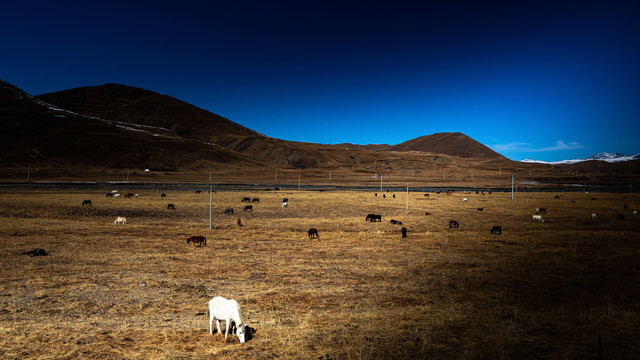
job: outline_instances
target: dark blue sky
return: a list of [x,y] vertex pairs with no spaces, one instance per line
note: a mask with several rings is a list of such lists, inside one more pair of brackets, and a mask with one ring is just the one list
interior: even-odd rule
[[171,4],[155,1],[15,1],[3,4],[0,25],[0,77],[34,95],[82,86],[121,83],[173,96],[275,138],[322,143],[396,143],[438,132],[462,132],[512,159],[557,160],[586,157],[600,151],[640,154],[640,2],[634,1],[348,1],[181,1]]

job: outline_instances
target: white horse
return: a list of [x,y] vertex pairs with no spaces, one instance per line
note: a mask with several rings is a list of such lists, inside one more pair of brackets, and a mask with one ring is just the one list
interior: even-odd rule
[[242,320],[240,307],[237,301],[233,299],[229,300],[219,296],[210,300],[208,304],[210,334],[213,335],[213,330],[212,325],[214,318],[216,321],[217,331],[221,334],[220,321],[226,321],[225,340],[226,342],[231,320],[236,324],[236,334],[241,344],[245,342],[245,325]]
[[114,224],[120,224],[124,225],[126,222],[126,218],[122,217],[117,217],[114,222]]
[[531,221],[536,222],[540,222],[544,223],[544,221],[541,215],[534,215],[531,217]]
[[282,204],[282,208],[288,207],[288,202],[283,202]]

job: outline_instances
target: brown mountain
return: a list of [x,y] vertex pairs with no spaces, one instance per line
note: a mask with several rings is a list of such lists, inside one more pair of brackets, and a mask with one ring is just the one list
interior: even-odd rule
[[384,144],[359,145],[343,144],[332,146],[286,141],[270,138],[240,125],[220,116],[171,97],[146,90],[118,84],[105,84],[107,85],[83,87],[37,96],[42,100],[81,114],[123,123],[150,126],[179,137],[199,140],[217,144],[226,148],[239,152],[257,160],[280,166],[298,168],[318,167],[341,161],[339,157],[332,156],[330,151],[318,151],[318,148],[334,149],[338,147],[351,150],[378,150],[411,151],[446,154],[460,157],[506,159],[490,149],[467,136],[460,133],[444,133],[425,136],[392,146]]
[[389,150],[400,151],[414,151],[436,153],[446,154],[466,158],[506,159],[505,157],[492,150],[486,146],[467,136],[459,132],[452,133],[439,133],[418,137],[390,147]]
[[149,126],[151,130],[163,132],[176,138],[193,139],[217,145],[259,161],[282,167],[302,168],[315,167],[333,161],[318,152],[315,144],[285,141],[267,137],[216,114],[212,113],[171,97],[146,90],[118,84],[107,84],[99,86],[83,87],[37,96],[42,100],[83,115],[92,116],[123,124]]
[[161,169],[174,169],[185,166],[226,163],[241,164],[245,166],[262,167],[262,163],[226,148],[210,144],[199,140],[177,137],[170,132],[153,127],[115,122],[99,118],[92,114],[85,115],[67,110],[32,96],[12,85],[0,80],[0,114],[3,130],[0,134],[0,164],[50,164],[85,165],[118,168],[131,166]]
[[37,97],[44,101],[83,115],[99,117],[103,119],[131,124],[136,124],[156,127],[170,131],[179,136],[207,141],[220,137],[241,137],[252,136],[265,137],[258,133],[220,116],[169,96],[151,91],[119,84],[107,84],[98,86],[81,87],[63,91],[41,95]]

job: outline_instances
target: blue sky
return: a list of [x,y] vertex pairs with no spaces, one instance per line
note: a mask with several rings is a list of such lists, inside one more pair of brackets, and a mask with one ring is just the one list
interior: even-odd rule
[[0,78],[35,95],[83,86],[120,83],[166,94],[221,115],[273,138],[321,143],[395,144],[420,136],[440,132],[462,132],[513,160],[532,159],[550,161],[587,157],[600,151],[640,154],[640,1],[483,1],[479,0],[417,1],[350,1],[346,0],[240,1],[182,1],[171,4],[157,1],[15,1],[3,4],[0,26]]

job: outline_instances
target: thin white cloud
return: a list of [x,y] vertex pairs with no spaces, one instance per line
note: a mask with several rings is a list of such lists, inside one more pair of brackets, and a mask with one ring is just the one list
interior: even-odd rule
[[519,143],[515,142],[503,144],[488,145],[494,151],[501,153],[513,153],[536,152],[544,152],[566,150],[573,150],[585,148],[580,143],[576,142],[569,142],[568,144],[561,140],[558,140],[555,145],[542,148],[533,148],[530,143]]
[[526,143],[508,143],[506,144],[502,144],[490,145],[489,147],[493,150],[497,152],[526,152],[531,151],[531,149],[530,144]]
[[585,148],[577,142],[569,142],[569,144],[564,143],[562,140],[558,140],[554,146],[538,149],[531,150],[531,151],[536,152],[554,151],[567,150],[573,150]]

